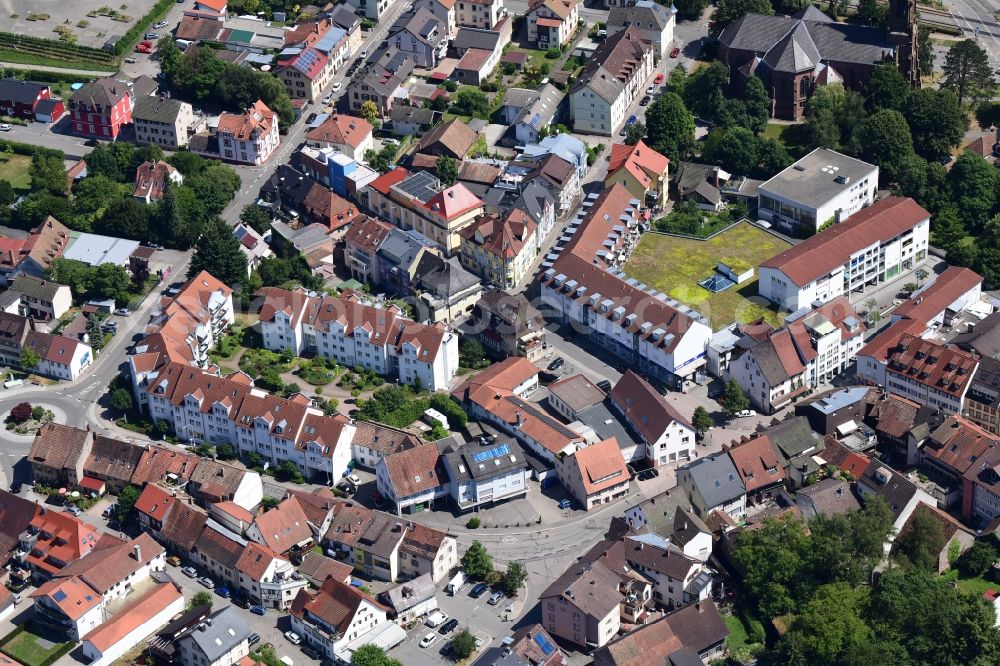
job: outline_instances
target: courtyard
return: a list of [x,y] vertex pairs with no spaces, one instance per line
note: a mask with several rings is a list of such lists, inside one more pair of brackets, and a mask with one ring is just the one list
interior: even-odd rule
[[[644,234],[632,256],[624,267],[625,273],[666,294],[677,301],[696,309],[707,317],[714,331],[736,321],[744,323],[763,317],[777,327],[785,317],[758,295],[758,278],[756,270],[760,263],[790,247],[789,243],[744,221],[708,240],[698,240],[653,233]],[[698,284],[714,273],[717,263],[724,259],[728,261],[741,260],[754,268],[755,274],[751,280],[714,294]]]
[[57,642],[45,638],[24,627],[19,627],[10,634],[2,639],[2,646],[0,650],[6,655],[27,666],[45,666],[52,663],[71,649],[75,645],[71,642]]

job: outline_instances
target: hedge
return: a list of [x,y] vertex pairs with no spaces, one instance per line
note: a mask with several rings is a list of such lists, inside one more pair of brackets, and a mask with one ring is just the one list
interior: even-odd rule
[[0,152],[6,152],[8,147],[15,154],[29,156],[33,156],[36,152],[57,157],[60,159],[65,159],[65,153],[60,150],[10,141],[0,140]]
[[95,77],[83,74],[76,74],[69,72],[65,72],[7,67],[3,67],[3,72],[7,75],[16,78],[23,78],[23,80],[51,83],[85,83],[94,79]]
[[132,49],[133,46],[155,21],[165,15],[171,7],[175,4],[175,0],[159,0],[153,7],[150,12],[138,20],[134,26],[126,32],[120,40],[115,44],[114,53],[119,56]]

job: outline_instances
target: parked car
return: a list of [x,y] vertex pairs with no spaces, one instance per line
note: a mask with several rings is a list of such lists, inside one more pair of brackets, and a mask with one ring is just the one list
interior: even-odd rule
[[293,644],[298,645],[301,643],[301,639],[298,634],[294,632],[289,630],[284,633],[285,638]]
[[152,53],[152,46],[150,42],[141,42],[135,45],[135,52],[140,53],[148,54]]
[[432,645],[436,641],[436,636],[433,632],[429,632],[422,638],[419,644],[421,648],[426,648]]
[[469,596],[477,599],[483,595],[490,587],[484,582],[480,582],[474,586],[470,591]]
[[220,586],[220,587],[216,589],[216,593],[223,598],[230,598],[231,594],[228,588],[224,586]]
[[352,483],[356,486],[361,485],[361,479],[355,473],[349,473],[346,478]]
[[165,21],[159,21],[153,25],[154,30],[155,29],[159,29],[167,26],[169,22]]
[[568,499],[562,499],[559,504],[559,508],[563,510],[570,509],[572,506],[572,500]]
[[138,61],[133,57],[126,57],[123,61],[127,64],[134,64]]
[[636,123],[638,119],[636,114],[632,114],[627,120],[625,126],[628,127]]
[[750,417],[757,416],[756,410],[748,409],[737,412],[735,416],[738,418]]
[[610,392],[614,385],[608,380],[601,380],[595,385],[600,389],[605,392]]
[[242,596],[237,596],[232,598],[232,603],[237,606],[243,609],[250,609],[250,604],[247,598]]
[[451,632],[458,626],[459,622],[457,619],[453,618],[446,622],[440,627],[439,632],[441,635],[445,635]]
[[167,558],[167,563],[173,566],[180,566],[181,560],[176,554]]
[[680,52],[680,48],[679,47],[675,47],[671,50],[670,54],[670,58],[676,58],[678,57]]
[[203,577],[198,578],[198,582],[203,586],[209,589],[214,589],[215,585],[214,581],[210,578],[206,576],[201,576]]
[[448,620],[448,615],[440,611],[436,611],[429,616],[425,622],[425,625],[431,628],[434,628]]
[[123,307],[122,308],[118,308],[114,310],[114,314],[120,316],[127,316],[131,315],[131,310],[127,308]]
[[306,119],[306,125],[310,125],[315,121],[317,117],[317,113],[311,113]]
[[646,91],[646,95],[650,96],[654,93],[656,89],[656,85],[655,84],[647,87]]
[[654,84],[658,85],[662,83],[664,80],[664,74],[662,73],[658,73],[655,78],[654,80]]
[[251,633],[248,637],[248,644],[253,645],[261,640],[259,634],[255,633]]
[[381,140],[384,145],[389,145],[396,146],[400,145],[400,141],[392,137],[388,137]]
[[334,94],[340,91],[342,87],[342,82],[338,81],[332,85],[331,90]]
[[651,99],[650,95],[646,94],[640,101],[640,106],[644,107],[648,105],[650,103]]
[[144,34],[144,40],[154,40],[158,38],[159,37],[158,33],[152,32]]
[[327,105],[331,103],[333,97],[332,93],[325,95],[322,101],[323,105]]
[[22,489],[22,483],[20,480],[16,480],[11,483],[10,488],[10,493],[16,494],[20,493]]
[[487,603],[490,605],[494,606],[500,603],[505,597],[504,593],[498,590],[493,593],[490,597]]
[[560,356],[556,358],[548,364],[547,369],[550,371],[554,371],[559,369],[565,362],[564,358]]
[[259,606],[251,606],[249,609],[251,613],[261,616],[265,616],[267,611],[265,607]]
[[78,517],[82,514],[82,510],[78,507],[74,505],[72,505],[67,508],[67,512],[68,512],[74,516]]
[[186,576],[190,578],[196,578],[198,574],[197,575],[197,570],[193,567],[190,566],[182,568],[181,572]]
[[11,125],[6,123],[0,123],[0,131],[2,131],[7,132],[12,130]]
[[452,650],[452,641],[447,641],[439,650],[439,655],[446,658],[450,657]]

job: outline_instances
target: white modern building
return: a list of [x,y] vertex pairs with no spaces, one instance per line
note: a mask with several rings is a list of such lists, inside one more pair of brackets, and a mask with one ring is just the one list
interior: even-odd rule
[[431,325],[414,322],[402,316],[402,310],[393,305],[366,302],[357,292],[346,292],[339,297],[327,296],[311,296],[303,291],[291,291],[275,288],[267,288],[261,291],[264,301],[260,314],[261,333],[264,347],[274,351],[292,349],[295,354],[312,351],[349,367],[360,365],[384,376],[398,376],[401,383],[415,385],[434,391],[448,388],[458,369],[458,333],[442,323]]
[[527,475],[529,468],[519,447],[512,442],[496,444],[490,447],[464,446],[442,455],[441,460],[447,472],[449,484],[449,494],[459,511],[472,510],[508,499],[525,497],[527,493]]
[[888,281],[913,268],[927,256],[931,215],[910,198],[887,197],[856,213],[848,220],[832,226],[760,264],[759,293],[782,308],[792,311],[854,292],[863,292],[867,287]]
[[839,224],[864,207],[873,203],[878,186],[879,168],[875,166],[826,148],[817,148],[761,185],[758,192],[758,215],[788,232],[800,227],[811,233],[830,222]]

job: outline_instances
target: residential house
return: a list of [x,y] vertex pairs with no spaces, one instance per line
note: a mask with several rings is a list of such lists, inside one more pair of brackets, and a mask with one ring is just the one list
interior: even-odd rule
[[430,131],[438,119],[438,112],[428,108],[399,105],[393,107],[389,115],[390,119],[389,128],[396,136],[420,136]]
[[731,73],[730,80],[735,90],[742,91],[749,76],[757,76],[762,80],[772,99],[772,114],[779,118],[796,121],[804,115],[807,100],[816,86],[836,84],[861,92],[876,66],[885,62],[894,62],[911,85],[918,86],[920,76],[917,58],[917,13],[915,5],[897,0],[890,3],[886,28],[870,26],[853,26],[847,31],[834,20],[816,9],[805,8],[790,16],[771,16],[748,14],[733,22],[719,35],[720,59]]
[[981,357],[978,361],[978,365],[971,379],[966,395],[965,408],[967,417],[972,421],[992,434],[1000,434],[1000,411],[998,403],[1000,382],[1000,361],[990,357]]
[[433,69],[444,56],[448,45],[448,37],[446,26],[433,15],[427,8],[417,8],[413,13],[401,26],[399,30],[390,33],[388,37],[389,42],[401,53],[406,54],[413,62],[415,66],[425,69]]
[[873,460],[857,482],[857,492],[863,498],[873,495],[882,496],[893,515],[893,530],[884,546],[886,555],[890,552],[892,541],[909,519],[918,505],[923,504],[934,506],[937,502],[931,495],[919,488],[900,473],[893,470],[878,460]]
[[308,349],[349,366],[361,365],[385,376],[398,376],[401,383],[417,383],[433,391],[448,386],[458,369],[457,334],[444,324],[429,325],[412,322],[402,317],[399,309],[394,306],[380,308],[366,302],[361,294],[347,290],[338,297],[309,296],[276,288],[267,288],[259,293],[265,298],[260,313],[261,327],[264,347],[276,351],[292,348],[297,354]]
[[76,485],[84,476],[84,466],[93,444],[93,434],[83,429],[51,422],[40,427],[36,433],[27,457],[32,472],[31,476],[34,483],[51,486]]
[[318,126],[306,133],[306,142],[311,146],[322,148],[333,148],[357,161],[364,159],[365,151],[374,148],[373,127],[368,121],[362,118],[337,114],[332,114]]
[[136,143],[157,145],[168,150],[176,150],[187,146],[190,138],[198,129],[201,119],[195,116],[191,104],[177,99],[160,96],[143,96],[136,99],[132,114],[136,139]]
[[16,275],[25,274],[40,278],[45,277],[45,272],[51,265],[54,260],[62,256],[68,246],[70,230],[50,215],[43,222],[29,232],[26,238],[0,237],[0,282],[7,287]]
[[757,435],[746,441],[734,442],[728,453],[743,483],[747,504],[762,505],[783,491],[785,474],[776,451],[766,435]]
[[422,172],[411,175],[405,169],[399,168],[381,176],[368,186],[368,208],[380,218],[391,222],[403,230],[414,230],[441,246],[448,257],[458,253],[461,246],[460,231],[473,222],[484,210],[484,203],[460,182],[446,188],[433,174]]
[[422,442],[417,436],[405,431],[376,423],[359,421],[352,443],[352,459],[360,466],[370,469],[375,469],[379,461],[389,455],[420,446]]
[[854,512],[860,510],[861,506],[851,488],[851,484],[844,480],[832,477],[828,477],[816,483],[798,490],[796,494],[796,504],[805,520],[809,520],[816,516],[821,515],[828,517]]
[[[498,64],[505,48],[511,42],[512,24],[510,17],[503,16],[491,27],[461,27],[451,44],[459,58],[452,75],[457,81],[470,85],[479,85],[487,80]],[[459,6],[463,5],[476,6],[464,0],[460,0]],[[499,6],[499,1],[495,4],[479,5],[483,7]]]
[[685,494],[669,491],[656,495],[630,507],[624,513],[624,521],[637,534],[654,534],[664,538],[677,547],[686,555],[702,562],[707,562],[712,552],[713,541],[712,530],[693,512]]
[[345,244],[344,257],[352,277],[364,283],[376,283],[379,273],[377,264],[378,260],[378,250],[394,228],[376,218],[367,216],[362,216],[355,219],[346,232],[343,239]]
[[314,102],[319,100],[330,83],[335,71],[329,56],[313,46],[306,46],[302,48],[286,48],[279,55],[275,70],[278,77],[284,85],[290,99]]
[[810,232],[817,231],[831,221],[838,224],[873,203],[878,185],[879,171],[878,167],[825,148],[817,148],[759,186],[758,209],[763,219],[774,223],[782,229],[790,231],[800,226]]
[[840,434],[853,423],[863,423],[868,415],[868,406],[876,391],[867,387],[851,387],[840,389],[834,389],[810,398],[806,401],[800,401],[796,406],[795,413],[806,417],[815,431],[823,435],[833,435]]
[[524,663],[531,664],[535,666],[567,666],[568,662],[565,655],[552,638],[539,623],[519,628],[510,635],[502,639],[501,643],[511,656],[515,655]]
[[425,616],[429,615],[438,609],[435,584],[430,574],[423,574],[413,579],[390,588],[378,595],[378,599],[389,611],[389,615],[400,627],[405,627]]
[[436,445],[428,443],[388,455],[379,460],[376,466],[376,483],[380,494],[394,509],[396,514],[401,514],[404,510],[409,513],[432,508],[435,500],[445,498],[448,494],[449,478]]
[[416,153],[437,156],[445,156],[460,160],[465,157],[478,135],[471,127],[460,119],[456,118],[440,125],[423,135],[417,145]]
[[249,638],[251,629],[235,606],[227,605],[213,614],[189,633],[179,639],[179,656],[178,663],[182,666],[233,666],[249,655]]
[[586,177],[589,167],[587,145],[578,138],[566,133],[560,133],[547,136],[536,144],[525,144],[521,157],[523,161],[538,161],[543,159],[548,155],[553,154],[574,165],[581,179]]
[[89,554],[96,546],[101,537],[96,528],[69,514],[48,509],[37,513],[31,520],[26,530],[19,536],[19,549],[24,553],[23,564],[27,566],[36,582],[49,580],[63,568]]
[[317,148],[304,146],[298,154],[300,167],[306,175],[329,188],[341,196],[358,201],[360,191],[368,184],[377,178],[379,174],[351,157],[332,148]]
[[38,358],[38,363],[31,368],[23,368],[39,375],[60,379],[77,379],[93,359],[90,346],[76,339],[42,332],[35,330],[35,323],[33,319],[0,311],[0,361],[10,367],[21,367],[23,349],[31,349]]
[[353,11],[343,5],[339,5],[332,10],[328,14],[330,20],[335,27],[339,27],[347,33],[348,51],[352,54],[356,53],[361,46],[363,38],[360,19]]
[[577,449],[575,453],[556,459],[556,474],[558,479],[580,506],[587,511],[600,505],[609,503],[628,494],[630,475],[615,437]]
[[501,122],[507,125],[512,125],[523,112],[539,98],[539,90],[516,88],[508,88],[498,112],[498,117]]
[[[562,108],[563,92],[550,83],[546,83],[537,91],[524,91],[532,93],[532,101],[519,108],[517,115],[509,120],[509,124],[513,124],[515,138],[520,145],[537,143],[541,137],[541,132],[552,125]],[[508,90],[506,101],[514,90]]]
[[721,511],[738,522],[746,517],[746,489],[743,479],[728,453],[721,452],[699,458],[678,469],[677,476],[678,484],[688,496],[695,513],[703,520],[714,511]]
[[818,471],[821,465],[818,461],[825,452],[825,439],[810,428],[809,422],[805,417],[794,416],[768,426],[762,431],[770,440],[779,457],[790,487],[797,488],[804,486],[809,474]]
[[456,15],[456,22],[458,26],[487,29],[493,28],[505,14],[502,0],[461,0],[454,4]]
[[241,222],[233,228],[233,233],[240,244],[240,248],[247,260],[247,272],[248,276],[258,269],[263,259],[273,257],[274,254],[264,239],[257,231]]
[[993,449],[1000,445],[1000,438],[991,435],[956,413],[946,418],[928,434],[920,450],[921,468],[935,485],[932,492],[936,500],[943,508],[948,509],[960,502],[963,519],[972,520],[975,504],[975,494],[966,479],[967,473],[977,474],[976,468],[984,469],[994,463]]
[[345,583],[349,583],[353,570],[353,566],[340,560],[313,552],[307,552],[304,557],[301,564],[297,567],[298,571],[312,586],[319,588],[327,578],[332,577]]
[[231,589],[239,589],[239,576],[237,566],[243,554],[249,546],[250,542],[222,525],[209,519],[194,543],[188,557],[197,564],[199,569],[205,570],[213,579]]
[[178,585],[169,579],[156,581],[151,589],[139,593],[118,609],[114,616],[83,637],[81,650],[92,666],[109,666],[127,654],[159,628],[184,610],[184,598]]
[[176,168],[161,160],[144,162],[137,168],[133,193],[133,197],[144,202],[148,205],[162,200],[168,183],[172,186],[183,184],[183,176]]
[[[359,112],[365,101],[373,101],[383,118],[390,114],[397,98],[397,93],[412,71],[415,63],[405,54],[393,48],[380,52],[375,62],[370,61],[346,86],[346,94],[352,111]],[[377,0],[366,0],[372,2]]]
[[240,588],[252,602],[271,609],[286,610],[290,608],[299,591],[307,587],[309,583],[304,576],[300,575],[288,560],[267,548],[251,542],[247,546],[236,564]]
[[61,318],[69,309],[72,305],[72,294],[69,287],[52,281],[26,274],[20,274],[15,277],[9,287],[10,291],[20,294],[20,307],[26,315],[34,319],[45,321]]
[[[643,35],[641,30],[633,25],[607,38],[595,51],[574,85],[570,89],[570,117],[574,131],[580,133],[613,136],[625,121],[627,112],[634,100],[644,92],[644,86],[654,67],[654,47]],[[554,4],[559,0],[546,0]]]
[[198,502],[203,505],[230,500],[247,511],[254,511],[263,499],[262,482],[259,473],[249,470],[237,460],[225,462],[212,459],[204,459],[199,462],[192,472],[188,484],[188,492]]
[[673,183],[674,193],[678,201],[692,204],[702,210],[719,212],[732,203],[741,203],[749,208],[757,205],[759,188],[763,181],[732,174],[715,165],[679,161],[674,171]]
[[[612,145],[605,186],[609,187],[615,183],[619,183],[625,187],[638,199],[645,204],[662,209],[666,207],[669,193],[668,181],[669,159],[650,148],[640,139],[635,145],[617,144]],[[649,4],[669,13],[664,7],[648,0],[640,0],[640,3]]]
[[976,356],[963,351],[909,334],[904,334],[889,355],[886,371],[886,391],[903,396],[920,404],[940,409],[947,413],[962,413],[965,408],[965,397],[979,362]]
[[561,213],[568,211],[576,204],[582,193],[582,181],[577,170],[571,162],[556,154],[548,154],[533,161],[520,161],[512,162],[508,168],[508,173],[513,172],[522,174],[522,182],[535,182],[542,186],[548,193],[552,200],[556,202],[556,209]]
[[528,34],[528,41],[541,50],[547,50],[553,48],[560,48],[570,40],[578,28],[579,14],[579,0],[532,0],[529,4],[525,15],[527,20]]
[[0,113],[5,116],[14,117],[30,121],[35,120],[39,104],[52,98],[50,87],[47,83],[42,83],[30,81],[23,81],[13,78],[1,78],[0,83]]
[[281,501],[278,506],[259,515],[246,531],[247,537],[253,541],[280,555],[303,551],[313,540],[313,532],[303,508],[296,497],[292,496]]
[[[284,54],[292,54],[297,50],[304,54],[310,47],[326,57],[325,71],[318,76],[328,79],[349,60],[360,45],[361,40],[360,19],[345,9],[345,11],[328,13],[326,17],[319,20],[299,24],[284,33]],[[339,19],[334,19],[333,14],[339,15]],[[290,95],[293,99],[299,95]]]
[[144,450],[143,446],[100,435],[94,435],[92,444],[83,466],[83,476],[78,483],[85,486],[90,481],[96,480],[106,487],[107,491],[115,495],[120,494],[131,482],[133,474],[141,459]]
[[[631,585],[625,582],[599,559],[571,564],[568,569],[542,592],[539,599],[542,610],[542,624],[550,635],[584,648],[598,648],[607,644],[618,634],[621,627],[624,601],[621,589],[630,586],[626,594],[632,594]],[[637,601],[645,601],[640,597]]]
[[654,466],[678,464],[694,458],[695,433],[689,419],[684,418],[655,388],[631,370],[627,370],[615,385],[609,394],[610,401],[614,409],[636,433],[643,445],[643,458]]
[[5,490],[0,490],[0,566],[6,566],[11,563],[11,559],[20,546],[20,536],[27,531],[32,519],[44,509],[30,500],[24,499]]
[[419,319],[428,322],[440,322],[447,323],[471,313],[474,306],[483,292],[483,284],[479,277],[464,268],[457,257],[445,258],[434,252],[423,252],[414,266],[413,276],[408,280],[410,287],[409,293],[404,292],[404,296],[415,298],[416,311]]
[[523,454],[513,442],[492,445],[489,449],[469,445],[456,447],[442,452],[440,460],[444,467],[449,484],[448,492],[459,513],[489,506],[508,499],[523,498],[527,493],[527,471],[529,467]]
[[280,141],[279,136],[278,117],[262,101],[258,100],[242,114],[234,114],[225,112],[220,115],[216,137],[218,141],[218,156],[224,160],[253,165],[265,163],[277,148]]
[[509,356],[523,356],[534,363],[542,357],[545,334],[544,320],[540,315],[522,294],[514,294],[498,289],[485,291],[473,309],[472,322],[480,342],[490,356],[502,358]]
[[594,652],[594,666],[642,666],[647,663],[686,664],[693,666],[722,658],[726,651],[730,632],[714,602],[708,600],[686,606],[648,624],[637,627],[621,636],[614,639]]
[[515,289],[528,275],[538,251],[537,225],[524,211],[514,210],[504,219],[494,215],[485,214],[477,218],[475,222],[462,231],[462,249],[461,258],[463,265],[479,275],[490,284],[501,289]]
[[634,3],[611,7],[607,22],[607,34],[611,36],[629,26],[639,27],[643,37],[653,45],[658,60],[666,59],[671,48],[673,48],[674,30],[676,22],[676,9],[671,6],[665,6],[649,0],[638,0]]
[[74,91],[70,99],[71,124],[74,132],[84,136],[112,141],[116,141],[123,126],[133,123],[132,114],[137,96],[131,82],[110,77],[93,80]]
[[354,651],[362,645],[372,643],[381,645],[388,649],[405,640],[407,632],[388,619],[388,609],[366,593],[331,577],[326,579],[318,591],[313,592],[303,589],[297,595],[290,611],[292,628],[306,643],[325,658],[348,663]]
[[657,297],[643,285],[624,279],[608,270],[617,270],[629,254],[639,222],[638,204],[624,187],[616,184],[592,199],[577,230],[550,267],[544,266],[539,280],[542,302],[549,307],[556,321],[580,326],[594,343],[604,348],[649,378],[668,386],[679,387],[706,364],[706,348],[713,333],[703,316],[687,308],[680,310]]

